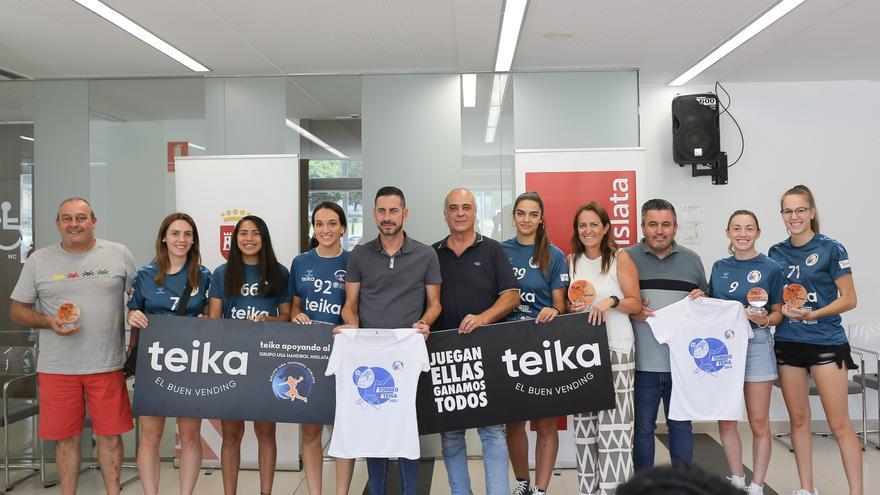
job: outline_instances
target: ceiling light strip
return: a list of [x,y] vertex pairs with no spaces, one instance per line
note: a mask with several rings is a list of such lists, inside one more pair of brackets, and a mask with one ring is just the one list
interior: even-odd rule
[[667,86],[682,86],[731,52],[804,2],[806,0],[782,0],[769,10],[693,66],[670,82]]
[[349,157],[339,151],[335,148],[330,146],[325,142],[313,134],[288,119],[285,119],[285,125],[311,141],[325,149],[327,151],[341,159],[349,159]]
[[25,136],[23,135],[18,136],[23,140],[30,141],[30,142],[34,142],[36,140],[32,137]]
[[487,127],[485,139],[486,144],[494,142],[496,134],[496,130],[500,117],[504,97],[509,76],[508,74],[495,74],[493,77],[493,82],[490,99],[487,121]]
[[524,15],[527,4],[527,0],[506,0],[503,16],[495,67],[495,72],[508,72],[511,67],[522,25]]
[[207,72],[211,70],[171,45],[148,31],[131,20],[105,4],[97,0],[73,0],[98,15],[142,41],[187,67],[191,70],[197,72]]
[[462,93],[463,107],[468,108],[474,108],[476,105],[476,90],[477,74],[461,74]]

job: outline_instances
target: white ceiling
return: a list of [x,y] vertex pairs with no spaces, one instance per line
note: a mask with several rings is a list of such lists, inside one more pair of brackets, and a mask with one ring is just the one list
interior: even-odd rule
[[[492,71],[503,2],[494,0],[105,0],[109,5],[212,69],[211,76],[334,73],[461,72]],[[610,68],[640,68],[642,82],[665,83],[773,5],[777,0],[530,0],[513,66],[514,71],[529,71]],[[880,0],[808,0],[803,5],[700,76],[693,82],[880,79]],[[195,74],[69,0],[0,0],[0,66],[33,78],[191,76]],[[548,40],[544,34],[562,30],[575,34],[568,40]]]

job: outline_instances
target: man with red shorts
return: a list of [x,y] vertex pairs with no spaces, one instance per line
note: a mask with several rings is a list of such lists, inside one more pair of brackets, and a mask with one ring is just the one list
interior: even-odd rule
[[98,444],[98,458],[107,494],[118,494],[123,453],[121,434],[133,428],[130,405],[122,369],[124,358],[124,297],[137,270],[131,253],[124,245],[94,238],[96,219],[89,203],[81,198],[70,198],[60,204],[55,220],[62,242],[35,251],[28,259],[12,294],[11,318],[21,325],[39,329],[38,390],[40,405],[39,434],[42,439],[57,441],[56,456],[62,494],[75,495],[80,465],[80,438],[87,405]]

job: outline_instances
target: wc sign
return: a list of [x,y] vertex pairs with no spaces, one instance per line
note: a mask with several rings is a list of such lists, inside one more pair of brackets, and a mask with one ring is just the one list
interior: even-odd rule
[[0,255],[5,257],[8,260],[18,260],[18,252],[22,239],[19,219],[11,216],[10,213],[13,206],[11,202],[3,200],[0,204],[0,214],[2,214],[2,221],[0,221],[0,227],[2,227],[2,232],[0,232],[0,251],[4,251]]

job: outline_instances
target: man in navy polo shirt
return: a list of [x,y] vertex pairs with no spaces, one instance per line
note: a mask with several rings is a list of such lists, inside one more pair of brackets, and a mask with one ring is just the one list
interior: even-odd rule
[[[468,334],[483,325],[501,320],[519,305],[519,289],[506,253],[498,242],[474,231],[476,208],[474,196],[469,190],[461,188],[450,191],[445,200],[444,213],[451,234],[433,245],[438,255],[442,277],[441,314],[433,328],[440,330],[457,328],[460,334]],[[508,455],[503,424],[477,428],[482,441],[487,495],[509,495]],[[471,488],[467,465],[465,434],[464,430],[441,433],[443,456],[452,495],[471,495]]]

